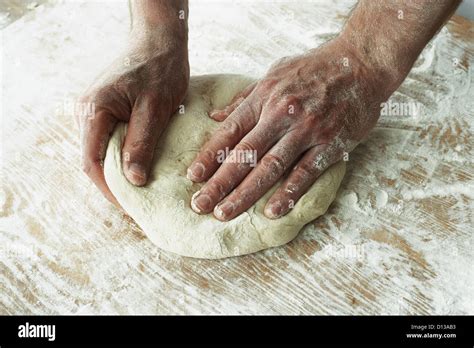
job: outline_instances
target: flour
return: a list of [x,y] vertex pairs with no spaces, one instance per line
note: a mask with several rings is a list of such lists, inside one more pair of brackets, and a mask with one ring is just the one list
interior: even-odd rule
[[385,207],[386,203],[387,205],[388,198],[388,194],[383,190],[378,190],[376,193],[376,207],[379,209]]
[[[473,244],[473,114],[474,107],[472,55],[464,55],[465,44],[444,28],[424,51],[406,81],[391,98],[392,102],[418,102],[422,104],[417,116],[383,116],[366,141],[349,154],[348,171],[335,201],[327,214],[304,228],[297,239],[287,247],[268,250],[250,257],[213,262],[186,260],[160,251],[146,239],[138,227],[109,204],[81,171],[77,130],[71,117],[55,110],[67,99],[77,97],[88,85],[121,51],[128,35],[129,23],[127,2],[75,1],[46,6],[36,18],[37,9],[4,29],[1,36],[2,79],[3,83],[1,139],[2,186],[0,192],[0,246],[15,246],[12,253],[0,251],[5,296],[0,296],[0,311],[4,314],[99,314],[208,314],[278,314],[474,314],[472,274]],[[355,1],[241,2],[190,1],[190,59],[192,75],[229,72],[260,77],[274,61],[284,56],[299,54],[324,42],[337,34]],[[338,256],[320,255],[320,251],[329,246],[336,250],[361,246],[364,262]],[[387,193],[387,205],[377,208],[377,195],[381,189]],[[358,198],[352,207],[340,199],[349,194]]]

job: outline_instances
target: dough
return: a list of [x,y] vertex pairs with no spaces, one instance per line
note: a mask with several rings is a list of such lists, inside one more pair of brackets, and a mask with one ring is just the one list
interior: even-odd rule
[[185,102],[185,114],[176,113],[159,140],[155,154],[153,167],[148,183],[145,187],[136,187],[129,183],[122,172],[121,159],[121,149],[126,130],[126,124],[118,124],[108,146],[104,166],[106,182],[113,193],[122,206],[158,247],[184,256],[213,259],[247,254],[288,243],[295,237],[304,225],[325,213],[329,205],[334,199],[345,172],[345,163],[341,161],[330,168],[325,172],[287,215],[279,219],[271,220],[262,215],[265,203],[276,186],[245,213],[228,222],[220,222],[211,215],[198,215],[190,207],[191,196],[203,185],[193,183],[185,177],[187,168],[194,159],[199,150],[219,124],[207,116],[207,111],[225,106],[235,94],[247,86],[253,80],[246,77],[237,75],[206,75],[191,78],[189,92]]

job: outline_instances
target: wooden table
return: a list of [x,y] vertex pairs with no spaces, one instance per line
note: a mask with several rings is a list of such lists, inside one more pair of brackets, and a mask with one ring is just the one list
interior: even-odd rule
[[[424,52],[411,74],[392,99],[396,102],[410,101],[422,104],[420,113],[411,117],[382,117],[368,140],[351,153],[347,173],[337,197],[327,214],[307,226],[294,241],[285,246],[247,256],[215,261],[184,258],[159,250],[144,235],[131,219],[115,210],[101,195],[80,170],[78,135],[68,110],[70,103],[118,53],[129,31],[127,3],[65,2],[39,7],[3,30],[1,36],[2,176],[0,196],[0,314],[102,313],[197,314],[203,313],[290,314],[474,314],[473,236],[474,158],[473,122],[474,97],[472,69],[474,46],[474,24],[456,16]],[[190,57],[193,74],[233,72],[261,76],[274,60],[286,55],[297,54],[334,36],[340,28],[352,5],[353,1],[304,3],[211,3],[191,1],[190,18]]]

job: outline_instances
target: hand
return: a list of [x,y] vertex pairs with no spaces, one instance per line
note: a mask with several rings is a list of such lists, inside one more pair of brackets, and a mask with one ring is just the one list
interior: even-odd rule
[[[197,213],[206,214],[212,211],[218,220],[227,221],[247,210],[289,171],[283,182],[267,202],[264,213],[269,219],[284,216],[298,200],[328,167],[341,159],[345,152],[350,152],[368,133],[374,127],[379,115],[381,102],[385,101],[393,91],[387,88],[379,75],[364,64],[360,54],[352,49],[342,38],[338,37],[330,42],[301,56],[283,60],[272,67],[264,78],[244,91],[225,109],[212,112],[211,117],[224,123],[204,146],[188,170],[188,178],[195,182],[202,182],[210,179],[193,198],[191,205]],[[219,163],[217,154],[227,148],[233,150],[223,163]],[[253,153],[260,162],[252,168]]]
[[133,42],[122,56],[116,60],[108,70],[92,85],[81,99],[81,105],[92,105],[96,111],[91,115],[75,115],[80,127],[83,169],[96,185],[111,202],[119,206],[105,182],[102,165],[108,141],[117,121],[129,122],[122,150],[123,171],[128,181],[137,186],[146,185],[156,143],[161,133],[166,126],[170,117],[185,97],[189,80],[189,67],[186,40],[178,40],[177,35],[167,32],[157,32],[153,34],[148,33],[141,35],[133,35]]

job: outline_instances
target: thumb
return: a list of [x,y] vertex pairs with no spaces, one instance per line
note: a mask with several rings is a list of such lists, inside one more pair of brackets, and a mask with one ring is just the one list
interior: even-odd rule
[[128,126],[127,132],[122,150],[122,165],[124,173],[129,182],[137,186],[143,186],[147,182],[152,162],[155,148],[160,135],[165,126],[165,122],[161,122],[165,119],[160,113],[157,96],[152,94],[144,94],[138,97],[133,108]]

